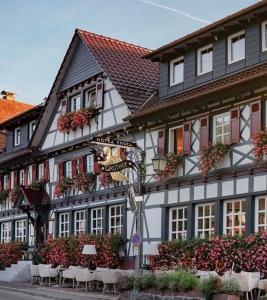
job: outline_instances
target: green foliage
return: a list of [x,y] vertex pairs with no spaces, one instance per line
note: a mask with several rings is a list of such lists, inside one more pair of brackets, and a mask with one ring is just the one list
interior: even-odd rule
[[213,293],[217,290],[218,282],[218,278],[214,277],[215,276],[210,276],[209,278],[201,280],[199,283],[198,287],[198,291],[204,296],[206,300],[210,300],[212,296]]
[[221,294],[234,295],[239,295],[241,294],[241,290],[239,285],[237,281],[233,278],[229,278],[231,279],[227,279],[222,282],[222,286],[220,287],[219,291]]
[[156,282],[156,288],[161,291],[168,290],[169,288],[169,275],[167,274],[163,274],[158,276],[157,275]]
[[142,290],[143,284],[143,275],[139,274],[137,275],[135,275],[134,278],[133,282],[133,286],[135,289]]
[[34,250],[32,254],[32,264],[35,265],[42,264],[43,262],[43,260],[39,252],[37,251],[39,250]]
[[120,278],[119,285],[119,290],[121,291],[125,291],[132,290],[134,287],[134,277],[132,276],[123,276]]
[[197,288],[198,284],[198,278],[193,274],[189,272],[183,271],[181,271],[180,280],[180,291],[188,291],[195,290]]
[[155,274],[146,274],[148,275],[143,275],[142,282],[142,289],[145,290],[153,288],[156,286],[156,278]]

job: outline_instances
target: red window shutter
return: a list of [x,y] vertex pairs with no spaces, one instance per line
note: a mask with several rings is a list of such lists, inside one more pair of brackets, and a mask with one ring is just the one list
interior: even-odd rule
[[261,103],[260,101],[256,101],[256,102],[251,103],[250,108],[250,114],[251,120],[250,118],[251,133],[251,137],[253,137],[253,136],[261,131]]
[[64,171],[63,162],[59,162],[58,165],[58,179],[60,179],[64,177]]
[[24,186],[28,186],[28,176],[29,170],[27,166],[24,170]]
[[238,106],[237,108],[233,108],[230,112],[230,139],[231,143],[238,143],[240,139],[240,110]]
[[65,114],[67,111],[67,98],[65,98],[61,100],[61,115]]
[[33,164],[32,167],[32,182],[35,182],[37,179],[37,173],[36,164]]
[[11,189],[11,174],[8,174],[7,177],[7,190],[10,191]]
[[164,156],[165,152],[165,132],[164,130],[160,130],[158,133],[157,150],[159,154],[163,154]]
[[94,174],[98,175],[100,172],[100,167],[98,162],[96,160],[94,163]]
[[80,174],[85,172],[85,168],[84,157],[80,157],[79,160],[79,172]]
[[207,116],[200,119],[200,150],[204,150],[208,148],[209,142],[209,119]]
[[73,159],[72,162],[72,176],[74,179],[77,175],[78,174],[77,169],[77,163],[76,159]]
[[13,173],[13,184],[14,188],[17,187],[18,183],[18,173],[16,169]]
[[45,160],[47,161],[44,161],[44,181],[47,182],[49,181],[49,160]]
[[191,122],[188,122],[183,125],[183,153],[186,154],[190,154],[191,152]]
[[103,97],[104,93],[103,92],[103,88],[104,86],[103,81],[96,83],[96,94],[95,105],[97,109],[102,108],[103,108]]

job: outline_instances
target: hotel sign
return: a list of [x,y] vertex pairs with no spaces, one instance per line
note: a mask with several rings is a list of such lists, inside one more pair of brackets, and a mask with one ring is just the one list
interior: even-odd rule
[[136,148],[138,147],[136,143],[134,142],[124,141],[116,139],[114,139],[110,137],[93,137],[91,141],[90,142],[94,144],[97,144],[104,145],[112,147],[116,146],[124,148]]
[[127,168],[134,168],[135,166],[133,162],[129,160],[125,160],[114,164],[106,165],[100,165],[101,171],[105,172],[109,172],[109,173],[113,172],[117,172]]

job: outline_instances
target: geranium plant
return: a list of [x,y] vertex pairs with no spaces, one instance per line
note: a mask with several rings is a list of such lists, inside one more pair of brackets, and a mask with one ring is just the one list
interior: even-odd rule
[[93,187],[95,183],[96,179],[96,175],[93,173],[79,173],[74,180],[74,185],[77,190],[84,192],[90,192]]
[[6,190],[2,190],[0,193],[0,203],[1,203],[7,199],[8,198],[9,192]]
[[68,196],[72,188],[74,183],[72,178],[65,177],[61,177],[56,184],[54,194],[57,197],[64,195]]
[[8,197],[12,203],[16,202],[19,194],[20,188],[19,190],[19,186],[14,187],[12,190],[10,190]]
[[158,181],[159,181],[163,180],[173,175],[179,167],[183,161],[183,156],[181,155],[177,155],[173,153],[168,153],[166,156],[166,166],[164,170],[162,171],[157,171],[156,177]]
[[200,153],[199,167],[202,173],[202,174],[206,176],[209,171],[214,168],[216,168],[217,163],[222,160],[223,160],[229,149],[229,146],[221,142],[217,142],[216,144],[209,144],[208,148],[204,150],[203,149]]
[[42,190],[44,188],[45,182],[44,180],[40,180],[33,182],[30,184],[30,188],[32,188],[34,190]]
[[92,119],[96,113],[96,109],[92,107],[87,107],[89,108],[84,108],[74,112],[69,112],[59,117],[57,121],[57,126],[58,130],[62,133],[69,133],[70,130],[74,130],[78,128],[82,128],[86,125],[89,125]]
[[104,187],[105,188],[109,187],[109,186],[113,181],[110,173],[106,172],[100,172],[99,176],[99,180],[100,186]]
[[267,130],[265,130],[253,136],[252,141],[253,146],[254,144],[254,155],[256,159],[256,161],[262,161],[265,155],[267,155]]

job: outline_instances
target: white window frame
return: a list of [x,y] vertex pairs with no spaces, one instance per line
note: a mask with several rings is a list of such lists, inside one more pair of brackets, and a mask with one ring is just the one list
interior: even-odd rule
[[[183,126],[181,125],[179,126],[173,127],[169,129],[169,143],[168,147],[170,148],[168,148],[170,153],[175,153],[174,148],[173,140],[172,137],[174,130],[181,128],[182,128],[183,131]],[[180,154],[184,153],[183,152],[183,149],[182,152]]]
[[[213,234],[214,236],[215,228],[215,212],[214,210],[214,215],[212,215],[212,205],[215,211],[215,203],[213,202],[210,203],[205,203],[196,205],[195,210],[195,236],[200,238],[204,238],[208,236],[211,237]],[[209,228],[207,229],[204,228],[205,219],[209,221]],[[199,216],[199,207],[203,206],[203,216]],[[208,207],[209,207],[209,215],[205,215],[205,208]],[[198,220],[201,219],[202,219],[202,228],[199,228],[199,224]],[[213,219],[214,227],[212,227],[212,226],[212,221]]]
[[80,94],[76,95],[75,95],[71,97],[70,98],[70,111],[73,112],[78,111],[80,108]]
[[94,154],[90,154],[86,156],[86,172],[89,173],[94,173]]
[[233,58],[232,60],[232,40],[237,37],[241,35],[245,34],[245,30],[241,30],[241,31],[235,33],[229,36],[228,37],[228,43],[227,41],[228,47],[228,64],[231,64],[242,60],[245,59],[246,53],[246,36],[244,37],[245,41],[244,50],[244,57],[239,58],[234,60]]
[[1,223],[1,242],[3,243],[7,243],[11,242],[11,222],[4,222],[6,223]]
[[59,236],[62,237],[66,237],[70,235],[70,213],[68,212],[66,213],[60,213],[59,216]]
[[[223,233],[226,234],[227,234],[227,229],[231,229],[232,233],[231,234],[233,237],[234,229],[237,228],[239,229],[239,233],[241,236],[243,227],[244,231],[246,230],[246,211],[244,212],[242,211],[242,202],[245,202],[246,205],[246,200],[244,199],[235,199],[233,200],[229,200],[224,202],[223,219]],[[236,226],[232,224],[232,226],[230,227],[226,227],[227,221],[227,216],[233,215],[232,216],[233,219],[232,222],[233,223],[234,217],[237,216],[241,217],[241,220],[243,215],[245,218],[245,225],[242,225]],[[228,203],[236,203],[236,202],[240,202],[240,206],[241,210],[237,213],[233,212],[228,214],[226,212]],[[246,209],[247,211],[247,206]],[[232,205],[233,208],[233,204]]]
[[23,186],[24,184],[24,169],[23,169],[19,171],[19,184]]
[[[92,208],[91,211],[91,233],[97,235],[102,235],[103,233],[103,214],[104,210],[103,207],[98,207],[96,208]],[[100,216],[99,214],[100,212]]]
[[[231,122],[230,117],[230,113],[229,111],[227,112],[216,115],[213,116],[213,142],[216,143],[217,136],[216,133],[216,119],[221,117],[224,118],[225,116],[229,116],[229,140],[228,142],[230,143],[230,128]],[[222,134],[220,135],[222,138],[222,143],[225,143],[225,136],[228,135],[228,133],[225,133],[224,130],[224,126],[222,126]]]
[[[170,64],[170,86],[174,86],[174,85],[184,82],[184,56],[180,56],[180,57],[174,59],[170,61],[169,66]],[[174,67],[175,63],[179,62],[180,61],[182,65],[183,63],[182,74],[182,80],[176,81],[174,81],[174,77],[173,75],[174,71]]]
[[[121,205],[113,205],[109,207],[109,232],[112,234],[122,234],[123,232],[123,206]],[[115,213],[113,216],[111,213],[113,209],[114,208]],[[117,213],[117,208],[119,208],[119,213]],[[114,220],[114,224],[113,222]],[[118,224],[117,222],[118,220]]]
[[[93,89],[89,89],[85,91],[85,105],[86,109],[88,107],[93,107],[95,106],[96,96],[96,90],[95,88]],[[92,96],[94,93],[94,100],[92,100]]]
[[29,124],[29,140],[30,140],[33,134],[36,127],[36,120],[32,120],[34,121],[30,121]]
[[17,241],[26,242],[26,228],[27,224],[26,219],[22,219],[24,220],[19,220],[15,221],[15,240]]
[[[210,72],[213,70],[213,44],[208,44],[210,45],[207,45],[198,49],[197,52],[197,74],[198,76],[209,73]],[[202,60],[202,55],[204,51],[209,49],[212,48],[211,63],[211,69],[206,71],[201,71],[202,65],[201,66]]]
[[72,161],[66,161],[65,164],[65,176],[68,178],[72,178]]
[[[85,210],[78,210],[80,211],[75,211],[74,218],[74,233],[75,235],[79,235],[85,233],[86,231],[86,217]],[[76,217],[79,216],[79,218]],[[83,216],[83,218],[80,217]]]
[[[169,210],[169,240],[186,240],[187,236],[187,225],[188,219],[187,210],[187,206],[177,206],[179,207],[174,207]],[[172,214],[175,209],[177,212],[177,218],[175,219],[172,218]],[[181,219],[179,219],[179,210],[182,210],[183,212],[183,218]],[[176,222],[176,230],[174,231],[172,231],[172,223]],[[182,230],[178,230],[178,222],[182,222]],[[173,234],[175,234],[175,239],[173,239]],[[185,215],[185,210],[186,212],[186,218]],[[181,238],[178,237],[181,236]]]
[[261,29],[262,41],[262,52],[267,51],[267,47],[266,42],[267,42],[266,38],[267,24],[267,20],[263,22],[262,23]]
[[7,190],[7,187],[8,175],[4,175],[3,180],[3,189],[6,190]]
[[21,129],[20,127],[16,127],[14,130],[14,146],[18,146],[20,145]]
[[[265,195],[261,195],[263,196],[257,196],[255,199],[255,232],[259,232],[259,227],[263,227],[265,232],[267,229],[267,196]],[[260,199],[264,199],[265,201],[265,209],[263,210],[259,210],[259,201]],[[263,224],[259,224],[259,214],[264,214],[264,216],[265,220]]]
[[44,177],[44,163],[40,163],[38,166],[38,180],[42,180]]

